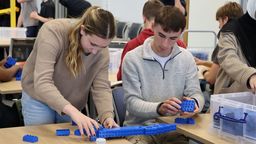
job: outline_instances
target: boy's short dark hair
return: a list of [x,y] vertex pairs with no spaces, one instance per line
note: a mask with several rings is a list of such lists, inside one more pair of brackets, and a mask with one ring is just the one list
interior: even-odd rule
[[219,8],[216,13],[216,20],[218,21],[220,19],[225,19],[223,18],[228,17],[228,19],[236,19],[242,16],[243,14],[243,10],[240,4],[239,4],[235,2],[229,2]]
[[150,20],[154,19],[157,14],[158,14],[161,7],[164,6],[162,2],[158,0],[149,0],[144,4],[143,9],[143,16],[147,17],[145,18],[149,20]]
[[159,24],[165,32],[174,32],[183,31],[186,25],[186,21],[185,17],[179,9],[173,6],[163,6],[160,10],[159,14],[155,17],[155,25]]

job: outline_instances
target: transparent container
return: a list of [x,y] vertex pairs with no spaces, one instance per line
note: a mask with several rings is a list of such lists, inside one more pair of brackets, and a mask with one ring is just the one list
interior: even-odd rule
[[212,95],[211,98],[211,115],[213,119],[213,127],[218,129],[220,131],[221,135],[225,134],[230,137],[232,137],[236,139],[244,139],[248,140],[253,143],[256,143],[256,95],[252,93],[248,92],[243,92],[239,93],[232,93],[224,94]]
[[109,48],[110,59],[109,68],[109,73],[117,73],[118,70],[120,65],[121,59],[121,55],[123,50],[118,48]]

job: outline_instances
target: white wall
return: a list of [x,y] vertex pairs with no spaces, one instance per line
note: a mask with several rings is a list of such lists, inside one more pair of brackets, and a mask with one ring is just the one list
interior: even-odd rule
[[143,6],[146,1],[147,0],[87,0],[93,5],[97,5],[107,9],[112,12],[116,19],[120,21],[133,22],[143,23],[142,16],[142,10]]

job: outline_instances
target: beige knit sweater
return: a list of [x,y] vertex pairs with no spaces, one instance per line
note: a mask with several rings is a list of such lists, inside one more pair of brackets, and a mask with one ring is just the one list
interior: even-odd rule
[[68,33],[71,28],[74,24],[74,20],[63,19],[49,21],[41,28],[32,51],[23,69],[22,82],[22,87],[25,92],[32,97],[48,105],[60,114],[65,106],[70,103],[78,109],[81,110],[87,103],[89,92],[92,94],[101,122],[108,117],[113,117],[113,108],[111,91],[110,87],[110,83],[108,80],[108,75],[109,53],[107,47],[95,55],[91,54],[88,56],[83,55],[82,59],[83,61],[83,67],[77,78],[73,77],[65,62],[65,58],[69,44]]

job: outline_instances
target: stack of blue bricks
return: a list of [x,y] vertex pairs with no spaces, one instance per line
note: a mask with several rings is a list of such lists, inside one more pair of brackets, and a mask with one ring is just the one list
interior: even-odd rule
[[[5,68],[10,68],[16,64],[15,58],[14,60],[12,57],[8,57],[6,63],[4,65]],[[15,75],[16,79],[17,80],[21,80],[22,70],[23,69],[19,69]]]

